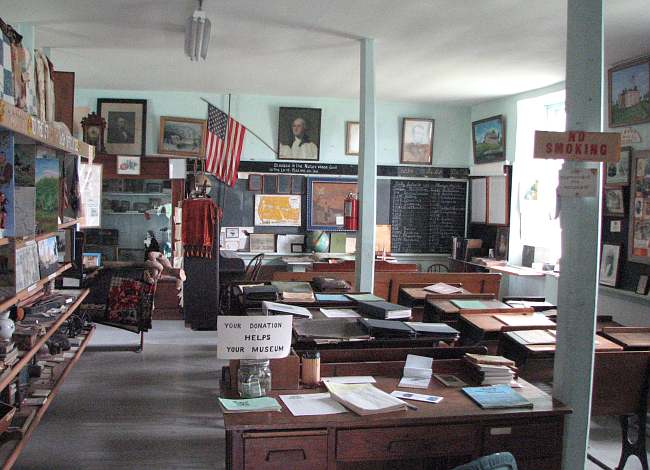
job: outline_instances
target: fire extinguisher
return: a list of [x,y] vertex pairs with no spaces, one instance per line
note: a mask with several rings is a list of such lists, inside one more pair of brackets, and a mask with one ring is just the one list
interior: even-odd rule
[[356,193],[349,193],[344,201],[344,226],[345,230],[351,230],[355,231],[358,230],[358,226],[359,204],[358,197]]

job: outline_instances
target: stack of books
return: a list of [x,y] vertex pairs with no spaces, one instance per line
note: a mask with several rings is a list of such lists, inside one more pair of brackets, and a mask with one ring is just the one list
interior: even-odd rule
[[402,411],[406,410],[408,406],[405,402],[379,389],[370,383],[352,384],[335,383],[327,381],[325,384],[332,398],[347,408],[362,416],[389,412]]
[[411,309],[407,307],[387,302],[382,300],[383,301],[358,301],[358,309],[360,313],[379,319],[388,320],[411,318]]
[[510,384],[515,379],[517,370],[514,361],[508,359],[502,356],[496,356],[472,354],[469,353],[464,356],[464,358],[470,366],[470,374],[475,381],[482,385],[487,385]]
[[10,341],[2,341],[0,344],[0,363],[2,365],[1,369],[5,369],[10,367],[17,363],[19,359],[18,356],[18,348],[16,348],[14,342]]
[[272,281],[272,286],[276,287],[280,293],[282,300],[296,302],[312,302],[315,300],[313,291],[309,283],[305,282],[294,282]]
[[443,341],[448,340],[456,340],[460,335],[459,331],[443,323],[402,322],[402,321],[363,318],[358,320],[368,334],[375,337],[409,337],[426,336],[438,339]]

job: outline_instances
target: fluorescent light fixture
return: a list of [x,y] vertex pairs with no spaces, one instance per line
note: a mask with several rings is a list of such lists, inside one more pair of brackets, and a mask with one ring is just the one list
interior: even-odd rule
[[205,60],[207,56],[207,51],[210,39],[211,23],[202,9],[203,0],[199,0],[199,8],[186,20],[185,39],[185,55],[189,57],[193,62],[201,59]]

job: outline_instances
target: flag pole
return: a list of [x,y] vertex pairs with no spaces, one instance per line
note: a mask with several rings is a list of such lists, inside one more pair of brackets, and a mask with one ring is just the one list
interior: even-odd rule
[[[249,128],[247,126],[243,126],[246,127],[248,133],[249,133],[255,137],[259,140],[276,155],[278,155],[278,151],[275,149],[270,145],[263,139]],[[206,99],[202,97],[200,99],[213,106],[218,109],[220,109],[219,108]],[[228,116],[230,116],[230,112],[228,112]],[[230,93],[229,96],[230,98]]]

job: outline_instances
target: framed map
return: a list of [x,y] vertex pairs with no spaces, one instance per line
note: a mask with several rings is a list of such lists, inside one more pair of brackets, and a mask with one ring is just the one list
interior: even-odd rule
[[301,196],[297,195],[279,195],[255,194],[255,226],[301,226]]
[[344,227],[344,199],[351,193],[357,193],[357,181],[353,179],[318,177],[309,177],[307,181],[307,230],[346,231]]

